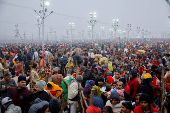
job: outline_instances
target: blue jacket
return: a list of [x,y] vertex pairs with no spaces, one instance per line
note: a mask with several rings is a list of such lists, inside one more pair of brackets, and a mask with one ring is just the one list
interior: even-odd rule
[[[95,95],[94,96],[93,106],[98,107],[102,110],[103,110],[104,104],[104,102],[102,98],[98,97]],[[90,100],[88,100],[88,105],[90,105]]]

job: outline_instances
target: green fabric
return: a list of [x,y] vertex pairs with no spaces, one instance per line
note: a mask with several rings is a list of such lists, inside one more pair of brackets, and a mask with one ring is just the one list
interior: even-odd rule
[[109,62],[108,65],[108,69],[112,72],[113,71],[112,62]]
[[[64,98],[67,102],[68,98],[68,90],[66,86],[63,81],[61,83],[64,95]],[[69,79],[70,80],[64,79],[66,81],[67,87],[69,83],[72,79],[72,76],[70,74]]]

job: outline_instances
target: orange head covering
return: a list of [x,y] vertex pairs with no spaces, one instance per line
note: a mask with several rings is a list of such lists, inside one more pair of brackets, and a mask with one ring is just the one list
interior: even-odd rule
[[61,88],[57,85],[52,82],[49,82],[46,84],[51,84],[52,85],[52,89],[48,89],[47,85],[45,86],[44,90],[54,91],[63,90],[62,88]]

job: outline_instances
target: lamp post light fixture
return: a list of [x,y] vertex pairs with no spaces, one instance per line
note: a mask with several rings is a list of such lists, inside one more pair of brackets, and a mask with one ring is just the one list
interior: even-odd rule
[[127,39],[129,42],[129,34],[131,30],[131,24],[127,24],[127,28],[126,29],[128,33],[128,39]]
[[116,38],[116,34],[118,26],[119,28],[118,24],[119,20],[117,19],[113,19],[113,25],[112,26],[115,32],[115,40]]
[[93,41],[94,35],[94,28],[95,24],[99,21],[96,20],[97,15],[95,11],[94,13],[90,13],[90,16],[91,20],[87,22],[91,25],[92,31],[92,45],[93,47],[93,43],[94,39]]
[[47,16],[46,14],[47,10],[46,6],[50,5],[49,4],[49,2],[46,2],[45,4],[45,0],[42,0],[42,4],[40,5],[42,8],[43,9],[38,12],[35,10],[34,10],[38,15],[41,19],[42,21],[42,48],[44,51],[44,22],[45,18],[46,18],[54,12],[52,10]]

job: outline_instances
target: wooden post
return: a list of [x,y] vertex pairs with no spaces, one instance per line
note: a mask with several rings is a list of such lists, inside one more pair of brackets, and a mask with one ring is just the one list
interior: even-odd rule
[[33,89],[33,84],[31,74],[32,69],[32,65],[29,65],[30,69],[30,84],[29,82],[30,86],[30,91],[34,90]]
[[82,109],[82,113],[84,113],[85,109],[84,111],[83,99],[82,101],[82,95],[80,93],[80,102]]
[[21,62],[22,74],[24,77],[24,70],[23,63]]
[[91,90],[90,101],[90,105],[93,105],[94,99],[94,95],[95,89],[92,88]]
[[[162,104],[163,104],[165,95],[165,85],[164,80],[165,82],[164,75],[164,65],[162,69],[161,81],[162,93],[162,98],[161,96],[162,100]],[[161,106],[161,112],[163,113],[163,106]]]
[[77,61],[76,64],[76,78],[78,75],[79,71]]
[[88,107],[88,105],[86,99],[85,101],[85,97],[82,90],[81,93],[81,94],[86,107],[87,109]]

